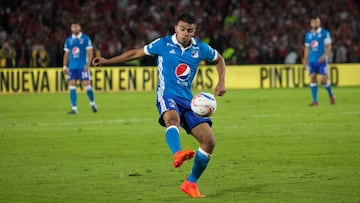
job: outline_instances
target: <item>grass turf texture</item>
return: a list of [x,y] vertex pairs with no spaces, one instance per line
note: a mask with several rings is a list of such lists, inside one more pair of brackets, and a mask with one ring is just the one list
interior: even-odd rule
[[[307,107],[310,100],[310,89],[230,90],[224,98],[217,98],[218,108],[212,119],[214,123],[213,129],[217,140],[217,145],[207,169],[199,181],[199,190],[208,197],[200,200],[195,200],[188,197],[179,190],[180,185],[191,169],[193,161],[186,162],[180,169],[172,169],[172,157],[165,141],[163,128],[158,125],[155,104],[155,96],[154,92],[99,93],[95,94],[99,110],[97,114],[92,113],[85,94],[78,94],[80,115],[67,115],[66,111],[70,110],[68,94],[0,95],[0,202],[196,202],[360,202],[360,88],[334,88],[337,100],[335,107],[330,105],[324,89],[319,89],[320,107]],[[198,148],[198,143],[181,129],[182,146],[194,149]]]

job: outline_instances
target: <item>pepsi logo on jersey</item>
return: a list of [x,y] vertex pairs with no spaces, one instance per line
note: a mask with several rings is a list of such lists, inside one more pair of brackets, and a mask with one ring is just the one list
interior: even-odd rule
[[175,74],[177,78],[181,81],[187,81],[189,78],[191,73],[191,69],[190,68],[187,64],[183,63],[182,63],[178,65],[175,70]]
[[311,40],[311,47],[317,47],[318,45],[318,41],[317,40],[313,40],[312,42]]
[[79,47],[73,47],[72,49],[72,53],[74,56],[78,56],[80,54],[80,50]]

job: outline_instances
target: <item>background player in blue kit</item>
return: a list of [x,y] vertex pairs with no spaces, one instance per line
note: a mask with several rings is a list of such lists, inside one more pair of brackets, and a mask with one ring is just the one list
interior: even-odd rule
[[[119,55],[109,59],[98,57],[93,59],[93,65],[117,63],[135,59],[149,55],[157,56],[158,69],[157,106],[160,115],[159,119],[159,123],[166,128],[165,134],[166,140],[174,158],[173,165],[176,168],[181,166],[185,160],[192,159],[195,155],[194,164],[191,173],[179,188],[192,198],[203,197],[198,190],[197,182],[207,165],[215,145],[215,139],[211,127],[212,123],[210,118],[202,118],[195,115],[191,110],[190,104],[193,96],[191,90],[191,85],[198,68],[200,61],[205,60],[215,62],[219,78],[215,90],[215,95],[220,96],[224,95],[226,91],[225,84],[225,63],[223,57],[214,49],[194,37],[196,30],[195,17],[188,14],[182,14],[178,18],[175,28],[175,34],[171,36],[170,35],[157,39],[141,48],[127,51]],[[180,145],[179,130],[180,125],[201,144],[196,153],[192,150],[182,150]]]
[[304,59],[303,64],[304,68],[308,67],[310,78],[310,86],[312,98],[312,102],[309,106],[318,106],[318,85],[317,78],[318,74],[321,75],[321,84],[325,86],[327,90],[330,100],[330,102],[333,106],[335,103],[335,98],[332,89],[330,81],[328,79],[328,64],[327,59],[328,55],[331,51],[331,39],[329,31],[320,27],[320,19],[317,15],[313,15],[310,20],[311,31],[307,32],[305,38]]
[[81,79],[83,87],[85,87],[87,95],[89,99],[91,108],[93,112],[97,112],[97,108],[94,99],[94,93],[90,81],[90,64],[93,56],[92,43],[90,37],[86,35],[81,32],[81,26],[79,22],[73,22],[71,26],[72,35],[67,38],[66,39],[64,47],[63,70],[64,74],[68,74],[69,87],[71,104],[72,108],[69,114],[77,114],[78,112],[77,104],[76,81]]

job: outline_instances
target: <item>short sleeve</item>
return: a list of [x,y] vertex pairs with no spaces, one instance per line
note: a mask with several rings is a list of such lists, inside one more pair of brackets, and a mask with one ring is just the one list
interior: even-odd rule
[[208,45],[202,42],[202,46],[204,50],[204,59],[207,61],[213,61],[217,60],[217,51],[215,49]]
[[93,48],[91,39],[88,35],[86,38],[87,38],[87,44],[86,49],[92,49]]
[[309,46],[310,44],[309,33],[306,33],[305,38],[305,43],[304,41],[305,46]]
[[330,34],[327,30],[326,33],[324,41],[325,44],[331,44],[332,42],[330,35]]
[[159,39],[156,39],[150,43],[144,46],[144,51],[146,55],[159,55],[161,52],[163,48],[163,42],[162,38],[157,38]]
[[69,52],[68,39],[66,39],[64,45],[64,50],[65,52]]

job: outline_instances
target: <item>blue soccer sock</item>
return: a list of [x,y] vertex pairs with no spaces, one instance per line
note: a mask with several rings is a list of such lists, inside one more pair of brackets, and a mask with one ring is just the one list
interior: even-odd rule
[[69,87],[70,93],[70,99],[72,107],[73,110],[77,110],[77,97],[76,86],[71,86]]
[[86,92],[90,102],[90,105],[95,105],[94,98],[94,92],[91,86],[89,85],[84,88],[86,88]]
[[200,177],[206,168],[209,161],[211,155],[200,148],[197,150],[194,160],[194,164],[191,172],[189,176],[188,177],[188,181],[191,182],[197,182],[197,181]]
[[318,102],[318,95],[317,91],[318,93],[318,88],[317,83],[310,83],[310,86],[312,98],[313,102]]
[[179,151],[181,150],[180,139],[179,133],[179,129],[174,125],[172,125],[168,127],[165,132],[166,141],[172,153],[174,154]]
[[334,95],[333,94],[332,87],[330,81],[328,81],[327,85],[325,87],[328,93],[328,94],[330,97]]

